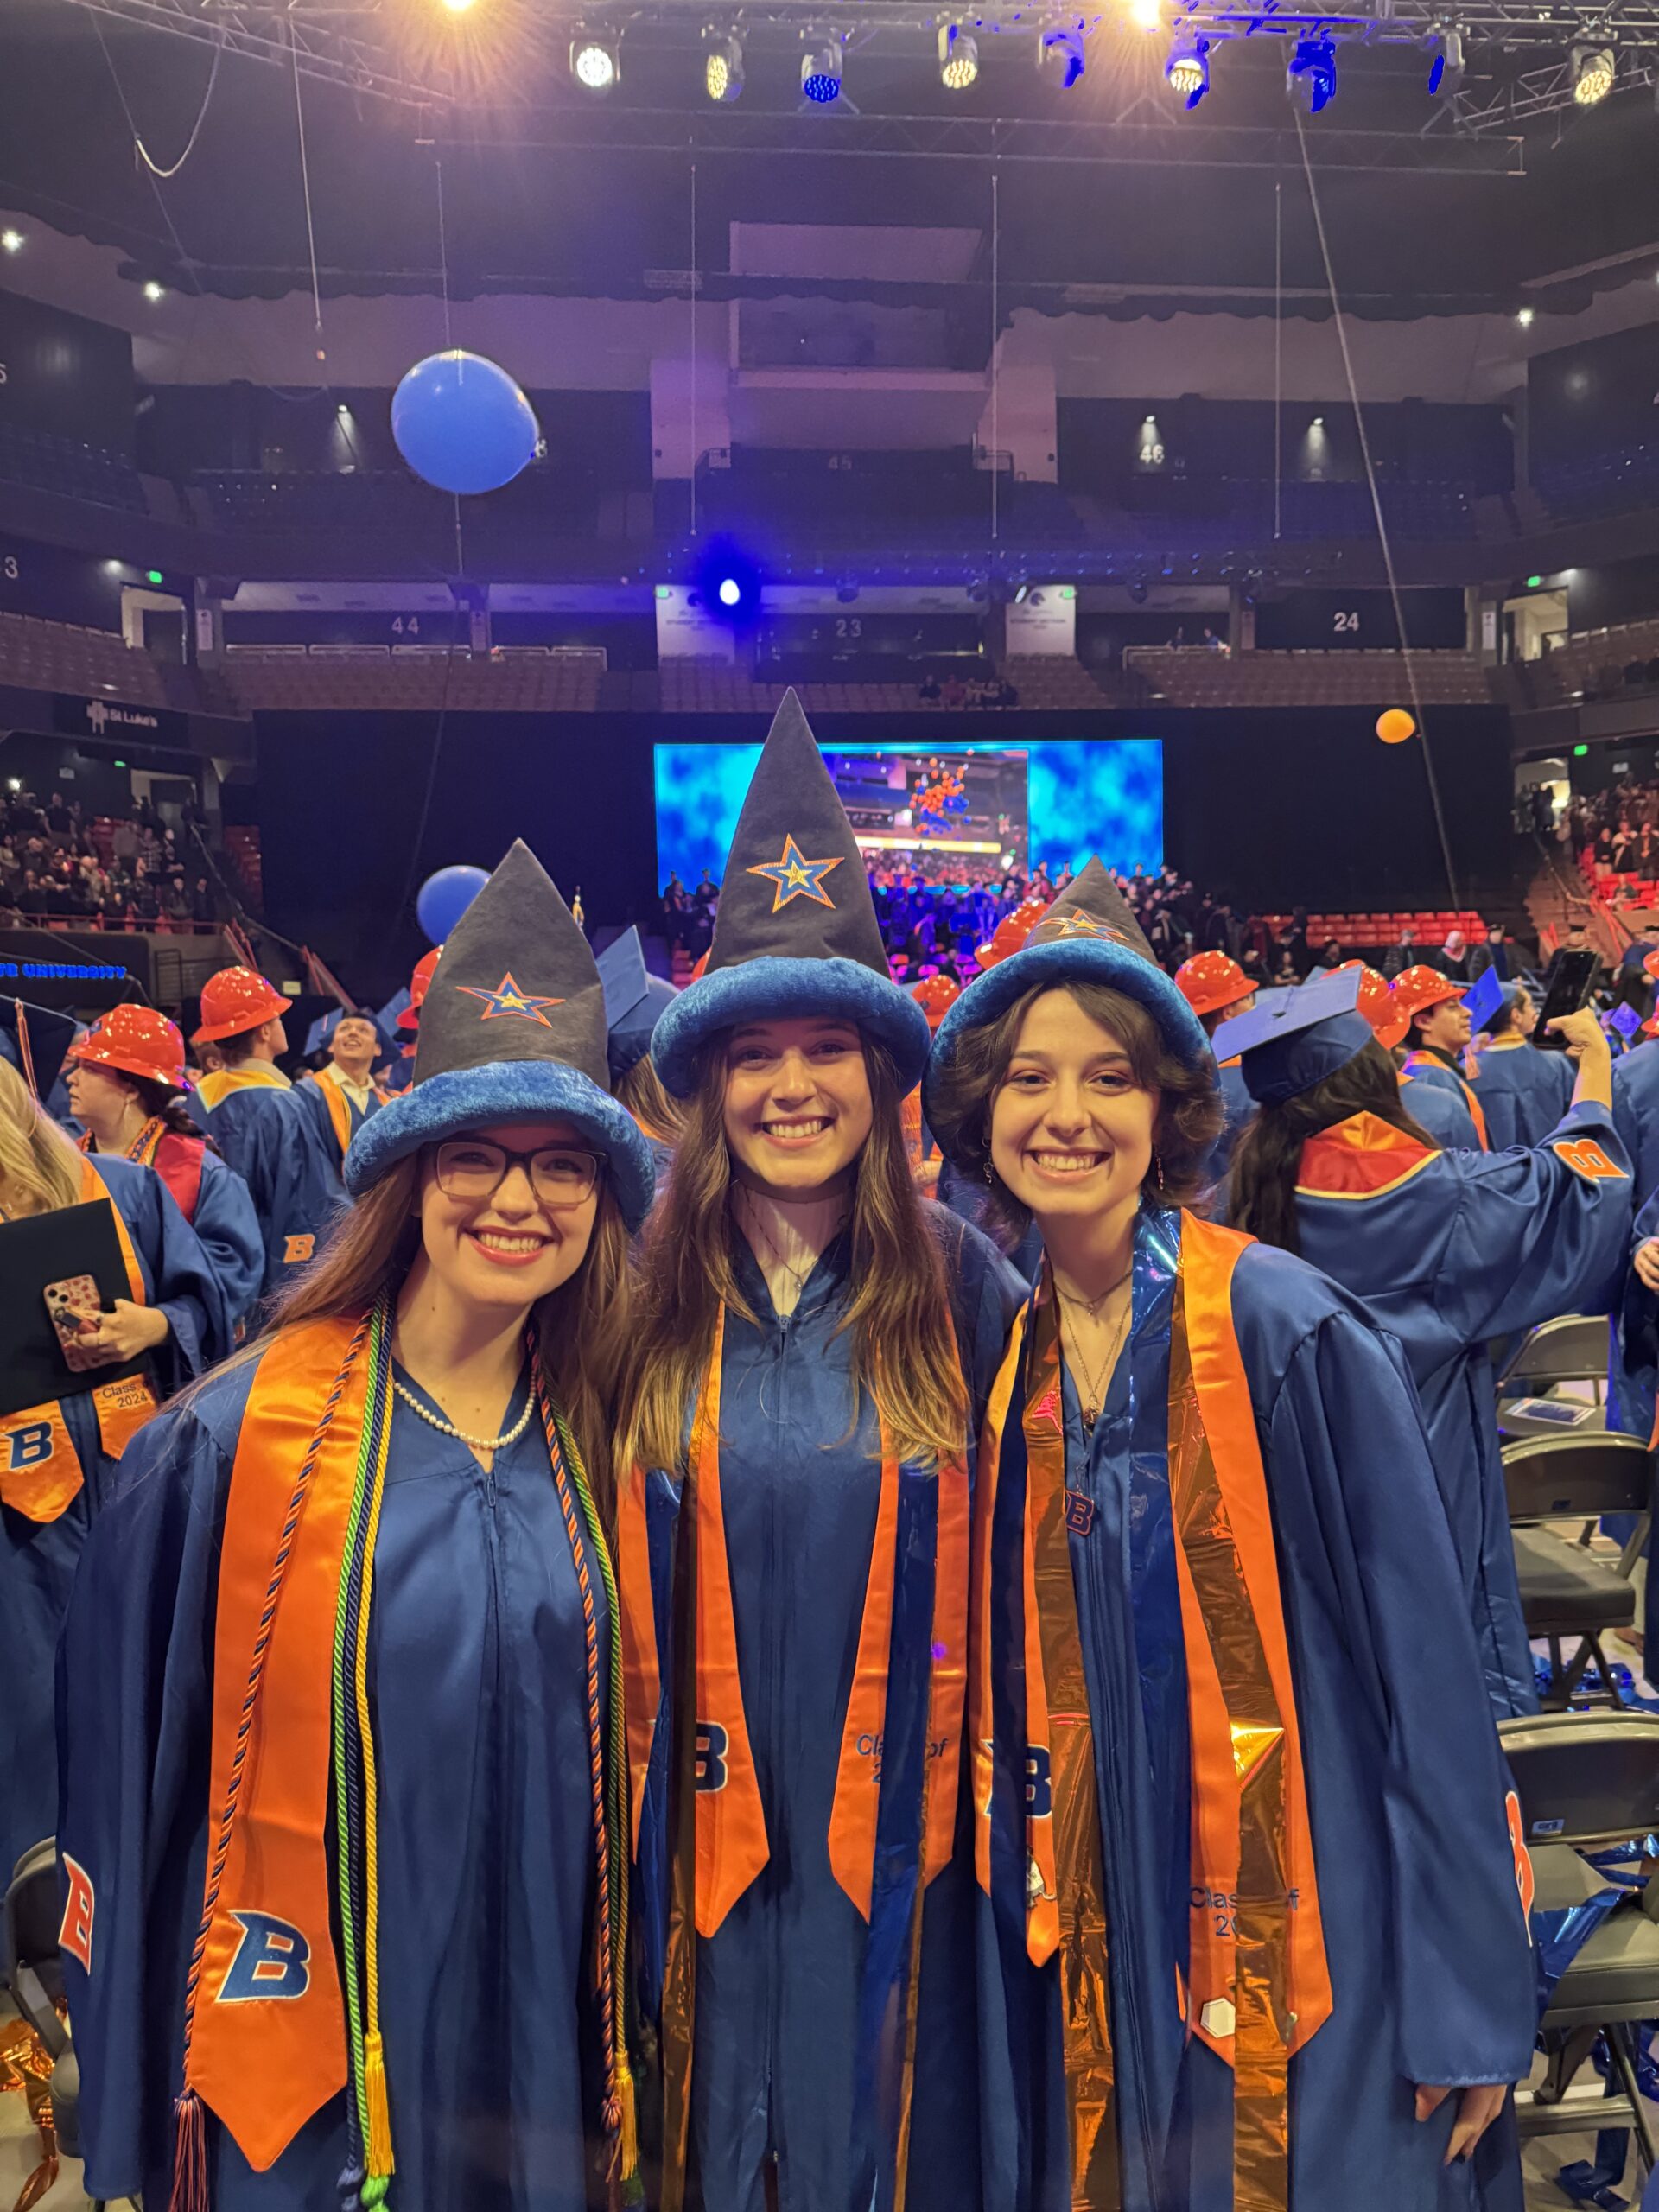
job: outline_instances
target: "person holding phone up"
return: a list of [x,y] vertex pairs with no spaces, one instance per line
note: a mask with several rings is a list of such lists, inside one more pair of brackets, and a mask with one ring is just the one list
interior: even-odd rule
[[1535,1147],[1496,1153],[1440,1150],[1412,1116],[1413,1085],[1402,1091],[1389,1057],[1351,1010],[1357,977],[1334,976],[1325,1019],[1311,1031],[1322,1050],[1297,1055],[1289,1081],[1270,1033],[1255,1034],[1260,1014],[1224,1027],[1213,1040],[1217,1055],[1241,1052],[1243,1076],[1260,1109],[1235,1153],[1228,1217],[1233,1226],[1303,1256],[1365,1302],[1379,1325],[1399,1340],[1421,1396],[1438,1478],[1463,1569],[1491,1701],[1500,1717],[1536,1711],[1532,1662],[1518,1591],[1503,1490],[1489,1341],[1563,1313],[1608,1310],[1627,1255],[1630,1199],[1630,1159],[1613,1124],[1610,1048],[1593,1013],[1583,1008],[1555,1022],[1578,1068],[1571,1104],[1560,1123]]

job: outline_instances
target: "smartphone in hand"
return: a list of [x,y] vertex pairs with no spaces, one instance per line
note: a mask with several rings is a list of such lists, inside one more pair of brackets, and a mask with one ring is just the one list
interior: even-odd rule
[[97,1284],[92,1274],[85,1274],[47,1284],[42,1293],[48,1313],[67,1365],[72,1372],[87,1372],[100,1363],[81,1345],[80,1339],[91,1324],[81,1317],[88,1312],[95,1313],[101,1310],[101,1300]]

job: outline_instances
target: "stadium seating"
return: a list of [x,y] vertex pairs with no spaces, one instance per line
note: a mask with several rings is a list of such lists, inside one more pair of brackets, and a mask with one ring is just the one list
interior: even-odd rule
[[117,632],[44,621],[34,617],[0,613],[0,682],[27,688],[95,696],[102,693],[137,705],[188,709],[202,704],[191,670],[160,662],[144,652],[129,647]]
[[130,461],[98,448],[10,423],[0,425],[0,478],[10,483],[105,507],[143,513],[148,506],[142,482]]
[[[1358,651],[1218,653],[1203,648],[1135,647],[1124,651],[1124,667],[1146,682],[1152,697],[1179,707],[1382,705],[1412,696],[1404,658],[1397,653]],[[1486,704],[1491,696],[1487,671],[1477,656],[1456,651],[1414,652],[1411,658],[1418,694],[1425,704]]]
[[[1333,938],[1352,952],[1398,945],[1403,931],[1409,931],[1414,945],[1425,949],[1440,945],[1451,930],[1460,930],[1470,943],[1480,942],[1486,934],[1487,919],[1473,909],[1461,911],[1411,910],[1309,915],[1306,923],[1306,939],[1316,950]],[[1262,918],[1276,934],[1290,929],[1290,915],[1270,915]]]

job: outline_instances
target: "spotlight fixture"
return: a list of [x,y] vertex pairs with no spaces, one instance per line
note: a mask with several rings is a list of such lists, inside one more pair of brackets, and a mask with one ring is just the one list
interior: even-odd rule
[[582,32],[572,41],[569,50],[569,67],[572,79],[584,89],[597,95],[610,92],[620,79],[620,45],[615,38]]
[[1291,98],[1301,101],[1309,115],[1317,115],[1332,100],[1336,91],[1336,67],[1334,44],[1330,39],[1303,38],[1297,41],[1287,72],[1287,90]]
[[1082,25],[1069,20],[1041,30],[1036,52],[1039,71],[1058,72],[1063,88],[1071,89],[1085,73],[1085,56]]
[[1611,48],[1580,47],[1573,49],[1573,99],[1581,107],[1592,107],[1605,99],[1614,86],[1615,60]]
[[1170,87],[1189,111],[1196,107],[1210,88],[1209,41],[1206,38],[1188,36],[1179,37],[1172,48],[1165,73]]
[[744,58],[741,42],[734,36],[709,32],[704,41],[704,80],[707,97],[715,104],[729,104],[737,101],[744,88]]
[[1465,75],[1465,48],[1462,31],[1453,28],[1440,34],[1439,48],[1431,62],[1427,88],[1431,97],[1440,95],[1451,99],[1462,89]]
[[975,82],[980,71],[977,41],[958,22],[941,24],[937,40],[940,77],[943,87],[952,92],[966,89]]
[[1535,311],[1531,306],[1524,306],[1516,312],[1516,319],[1518,325],[1523,329],[1530,327],[1535,321]]
[[156,279],[146,280],[143,288],[144,298],[153,304],[160,302],[165,296],[164,287]]
[[1143,32],[1154,32],[1162,28],[1162,15],[1161,0],[1128,0],[1127,13],[1128,22],[1132,28]]
[[9,228],[0,233],[0,245],[8,254],[14,254],[21,251],[25,242],[23,234],[14,228]]
[[825,37],[810,46],[803,57],[801,67],[801,86],[804,97],[818,105],[833,104],[842,92],[842,59],[839,42],[832,37]]

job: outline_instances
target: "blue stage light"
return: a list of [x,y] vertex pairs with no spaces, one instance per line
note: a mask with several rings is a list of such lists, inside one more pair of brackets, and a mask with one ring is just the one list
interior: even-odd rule
[[802,60],[801,82],[804,97],[817,105],[827,105],[836,100],[842,92],[842,64],[841,48],[836,41],[827,39],[810,48]]
[[721,581],[718,587],[717,595],[721,604],[728,608],[735,608],[739,604],[742,596],[741,586],[737,580],[728,576]]
[[1306,38],[1297,41],[1287,73],[1287,89],[1290,95],[1303,101],[1309,115],[1317,115],[1333,99],[1336,90],[1336,67],[1334,45],[1331,40]]

